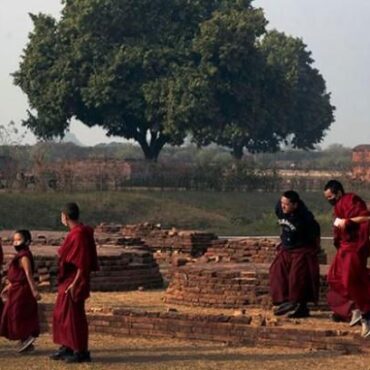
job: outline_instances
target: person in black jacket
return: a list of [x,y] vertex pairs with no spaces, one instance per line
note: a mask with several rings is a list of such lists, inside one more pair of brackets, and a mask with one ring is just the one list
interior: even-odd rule
[[292,317],[301,318],[309,316],[308,302],[317,302],[319,290],[319,268],[318,253],[320,249],[320,227],[313,215],[300,198],[297,192],[291,190],[285,192],[276,206],[275,212],[282,230],[280,238],[282,242],[278,245],[277,254],[270,268],[270,288],[273,304],[278,306],[274,311],[275,315],[281,315],[288,314],[288,317]]

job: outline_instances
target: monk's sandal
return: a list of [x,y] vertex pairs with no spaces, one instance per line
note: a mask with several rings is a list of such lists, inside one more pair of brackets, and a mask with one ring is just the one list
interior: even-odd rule
[[65,362],[68,363],[76,363],[91,362],[90,352],[88,351],[85,351],[81,352],[75,352],[71,355],[65,358]]
[[56,352],[51,355],[50,354],[50,359],[53,360],[63,360],[67,357],[73,355],[73,350],[64,346],[61,346]]
[[353,310],[352,311],[352,315],[351,320],[349,324],[350,327],[354,326],[361,322],[361,311],[357,309]]
[[26,351],[33,343],[36,339],[35,337],[31,336],[26,339],[27,340],[22,341],[20,347],[19,347],[17,352],[20,353],[22,353]]
[[366,319],[361,319],[361,327],[362,325],[361,332],[361,336],[365,338],[369,337],[370,335],[370,320]]

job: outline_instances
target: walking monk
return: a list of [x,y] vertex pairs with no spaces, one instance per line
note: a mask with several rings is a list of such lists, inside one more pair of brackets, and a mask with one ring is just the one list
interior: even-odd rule
[[[2,245],[2,240],[0,236],[0,286],[1,284],[2,278],[2,274],[4,258],[3,250]],[[0,298],[0,317],[1,317],[3,310],[3,302],[1,296]]]
[[27,230],[19,230],[14,233],[13,240],[13,245],[17,253],[13,258],[9,266],[7,276],[7,284],[0,295],[7,299],[1,316],[0,335],[12,340],[20,340],[18,352],[22,352],[33,349],[33,343],[38,336],[40,331],[39,326],[37,300],[41,299],[39,294],[33,277],[34,269],[34,263],[32,254],[29,248],[31,243],[31,233]]
[[273,262],[270,268],[270,287],[272,299],[274,305],[279,305],[274,311],[274,315],[279,315],[288,314],[289,317],[301,318],[309,316],[308,302],[317,302],[319,290],[319,267],[318,254],[320,247],[320,227],[315,220],[313,215],[308,209],[295,191],[287,191],[282,196],[276,207],[276,213],[279,223],[282,228],[281,239],[281,243],[278,248],[278,253]]
[[[334,206],[334,214],[337,219],[334,222],[334,244],[337,249],[335,257],[330,267],[328,274],[328,282],[329,286],[328,297],[328,303],[334,313],[340,317],[349,319],[352,313],[351,326],[360,321],[362,325],[361,335],[364,337],[370,337],[370,285],[369,272],[366,266],[370,250],[369,233],[369,221],[359,222],[355,222],[356,218],[369,216],[369,212],[365,203],[360,197],[352,193],[345,193],[343,186],[338,180],[331,180],[326,185],[324,189],[324,195],[331,205]],[[358,309],[361,315],[355,314]]]
[[88,350],[88,325],[85,310],[85,300],[89,297],[90,289],[90,272],[98,270],[97,252],[94,237],[94,233],[92,228],[79,222],[79,208],[77,204],[73,203],[68,203],[64,208],[61,214],[61,221],[70,230],[58,252],[59,261],[58,266],[58,293],[53,315],[53,339],[55,343],[61,345],[58,351],[51,355],[51,359],[58,360],[63,360],[68,363],[81,362],[91,362],[90,354]]

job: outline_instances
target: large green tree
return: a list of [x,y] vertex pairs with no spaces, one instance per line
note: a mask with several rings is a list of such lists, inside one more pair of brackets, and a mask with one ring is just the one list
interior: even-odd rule
[[72,119],[77,119],[89,126],[100,125],[108,134],[133,139],[139,143],[147,159],[156,160],[164,144],[180,145],[189,133],[198,145],[206,145],[213,142],[231,148],[234,156],[240,159],[244,149],[251,151],[269,151],[278,149],[281,142],[290,140],[295,147],[309,148],[320,140],[334,118],[323,78],[312,66],[310,55],[301,41],[276,32],[267,33],[265,27],[267,23],[262,10],[254,8],[251,0],[65,0],[60,21],[43,14],[31,15],[34,27],[22,57],[19,70],[15,74],[15,82],[28,96],[30,109],[24,124],[39,137],[46,139],[64,135]]
[[184,109],[173,104],[176,84],[181,83],[181,74],[193,64],[192,41],[202,20],[209,18],[212,12],[222,3],[218,0],[81,0],[77,1],[65,0],[61,18],[58,22],[51,17],[41,14],[31,16],[34,26],[18,70],[15,74],[15,82],[27,94],[31,109],[24,123],[38,136],[45,139],[63,135],[74,117],[89,126],[99,125],[105,129],[108,135],[115,135],[136,140],[142,148],[147,159],[156,159],[164,144],[181,144],[186,134],[182,128],[174,124],[172,120],[176,116],[172,109]]
[[318,70],[313,65],[314,61],[310,52],[307,47],[301,39],[289,36],[275,30],[266,34],[261,43],[261,49],[265,56],[267,67],[277,76],[282,80],[282,86],[284,89],[284,100],[279,102],[282,106],[283,114],[282,118],[285,122],[285,127],[283,132],[286,136],[285,137],[294,148],[311,149],[321,141],[326,131],[334,120],[334,112],[335,108],[330,104],[330,93],[327,92],[325,80]]
[[240,159],[245,149],[250,152],[277,151],[284,143],[296,148],[311,149],[321,141],[326,131],[334,120],[334,108],[330,102],[330,95],[326,90],[325,81],[317,69],[313,67],[313,60],[303,41],[276,31],[265,32],[265,20],[260,10],[242,7],[234,7],[227,11],[215,12],[210,20],[202,24],[201,30],[194,43],[194,47],[200,58],[203,91],[193,92],[207,98],[199,99],[204,106],[196,105],[197,112],[193,114],[192,131],[194,141],[200,145],[205,145],[212,142],[231,148],[234,157]]

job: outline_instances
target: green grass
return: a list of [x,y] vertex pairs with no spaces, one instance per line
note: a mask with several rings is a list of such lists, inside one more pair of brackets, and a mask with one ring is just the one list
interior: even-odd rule
[[[13,229],[23,227],[33,229],[62,229],[60,222],[60,210],[64,203],[71,201],[79,202],[82,212],[82,218],[85,222],[95,225],[101,222],[109,222],[126,224],[130,223],[147,222],[159,223],[166,227],[206,230],[214,232],[220,235],[277,235],[279,231],[274,213],[274,207],[281,194],[275,193],[203,192],[159,191],[149,190],[145,191],[108,192],[64,193],[0,193],[0,229]],[[323,197],[321,192],[301,194],[303,199],[316,216],[322,227],[322,234],[329,236],[331,232],[331,209]]]

